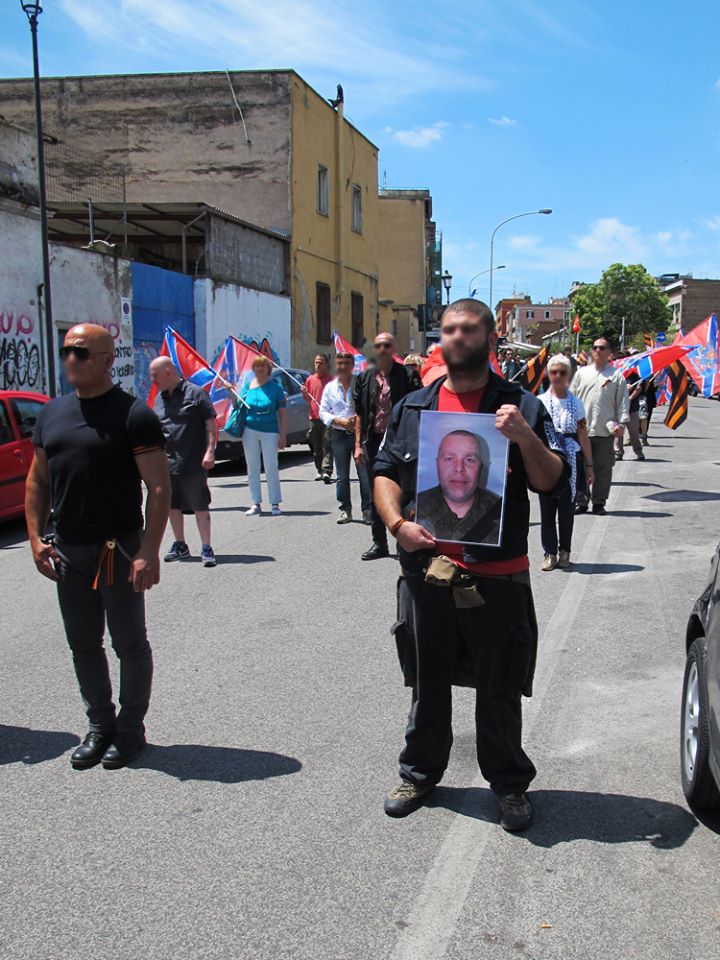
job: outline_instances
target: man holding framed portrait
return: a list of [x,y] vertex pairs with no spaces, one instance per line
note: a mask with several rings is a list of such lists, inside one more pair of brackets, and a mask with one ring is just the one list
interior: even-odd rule
[[501,826],[510,831],[528,828],[533,810],[526,792],[537,771],[522,747],[522,695],[531,696],[537,648],[537,627],[528,570],[529,490],[553,494],[563,490],[570,472],[545,407],[531,394],[491,371],[488,358],[497,341],[493,314],[485,304],[468,298],[449,305],[442,316],[440,345],[449,374],[397,403],[374,467],[374,497],[379,514],[397,540],[400,565],[397,620],[393,628],[406,685],[412,687],[412,704],[400,762],[401,783],[386,797],[385,810],[389,816],[404,816],[415,810],[444,775],[452,743],[452,684],[476,688],[475,716],[478,764],[499,802]]

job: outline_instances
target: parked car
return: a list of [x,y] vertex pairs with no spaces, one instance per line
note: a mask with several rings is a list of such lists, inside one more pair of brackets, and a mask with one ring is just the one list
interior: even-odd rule
[[0,390],[0,520],[22,516],[24,511],[25,482],[33,457],[32,435],[40,411],[50,398],[44,395],[20,391]]
[[689,620],[686,635],[686,662],[683,687],[681,725],[681,773],[683,790],[689,803],[697,808],[720,808],[720,549],[719,545],[712,560],[708,586],[696,602]]
[[[278,370],[273,371],[272,377],[281,384],[286,395],[287,403],[287,446],[298,444],[306,444],[309,427],[309,406],[302,393],[300,384],[304,384],[310,375],[309,371],[295,368],[287,368],[287,372]],[[242,441],[232,437],[220,430],[216,452],[217,459],[242,460],[243,456]]]

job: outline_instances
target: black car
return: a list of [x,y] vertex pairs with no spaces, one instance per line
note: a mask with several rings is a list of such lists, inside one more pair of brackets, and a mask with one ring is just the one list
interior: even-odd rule
[[686,638],[687,655],[683,688],[681,726],[681,771],[683,791],[689,803],[699,808],[720,808],[720,546],[712,559],[709,584],[695,604],[688,623]]

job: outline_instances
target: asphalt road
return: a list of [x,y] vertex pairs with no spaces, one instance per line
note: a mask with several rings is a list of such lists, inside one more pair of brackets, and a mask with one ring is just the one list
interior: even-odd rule
[[388,629],[394,617],[395,561],[359,562],[370,535],[362,524],[336,527],[333,489],[314,482],[312,467],[302,452],[283,455],[284,518],[244,518],[248,497],[244,476],[223,465],[212,479],[217,569],[205,570],[196,562],[164,567],[162,584],[147,599],[157,681],[148,724],[152,746],[132,769],[72,771],[66,756],[85,727],[51,585],[36,574],[19,524],[0,530],[2,614],[0,957],[4,960],[454,960],[537,958],[548,960],[709,960],[718,956],[720,922],[718,821],[699,822],[685,805],[678,780],[678,723],[685,623],[693,600],[701,592],[719,533],[720,404],[694,400],[688,421],[676,435],[657,425],[645,464],[627,458],[617,469],[607,518],[578,517],[572,570],[541,573],[538,527],[531,530],[531,561],[542,638],[536,692],[526,708],[527,745],[540,771],[533,788],[537,822],[526,835],[507,836],[496,823],[495,806],[474,762],[471,693],[456,692],[455,745],[446,781],[429,805],[403,821],[383,815],[382,796],[393,783],[408,703]]

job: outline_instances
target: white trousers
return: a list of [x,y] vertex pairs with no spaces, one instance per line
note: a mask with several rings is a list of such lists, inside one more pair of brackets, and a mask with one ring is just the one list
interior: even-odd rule
[[261,481],[261,455],[267,484],[270,505],[279,504],[282,500],[278,463],[278,448],[279,434],[253,430],[245,426],[242,439],[247,467],[249,485],[252,502],[256,504],[262,504]]

